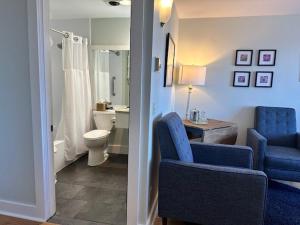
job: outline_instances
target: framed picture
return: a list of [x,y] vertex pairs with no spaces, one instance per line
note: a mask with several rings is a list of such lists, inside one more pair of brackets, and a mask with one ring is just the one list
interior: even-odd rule
[[253,50],[237,50],[236,53],[236,58],[235,65],[238,66],[251,66],[252,64],[252,62]]
[[234,71],[234,75],[233,84],[234,87],[249,87],[250,83],[250,80],[251,72],[247,71]]
[[256,76],[255,87],[270,88],[272,87],[273,83],[273,72],[271,71],[258,71],[257,73],[256,71]]
[[166,45],[165,62],[165,66],[164,83],[164,87],[171,87],[173,83],[174,68],[175,60],[175,44],[169,32],[167,35]]
[[274,50],[259,50],[258,61],[258,66],[275,66],[276,62],[276,52],[278,51]]

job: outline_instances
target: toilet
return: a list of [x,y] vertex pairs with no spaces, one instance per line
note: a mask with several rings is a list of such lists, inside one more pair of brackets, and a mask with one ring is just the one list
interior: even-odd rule
[[85,145],[86,145],[89,150],[88,157],[88,165],[91,166],[96,166],[100,165],[106,161],[108,159],[109,155],[107,152],[108,145],[110,132],[115,123],[115,111],[113,110],[108,110],[106,111],[95,111],[93,112],[93,116],[96,126],[97,129],[84,134],[83,136]]

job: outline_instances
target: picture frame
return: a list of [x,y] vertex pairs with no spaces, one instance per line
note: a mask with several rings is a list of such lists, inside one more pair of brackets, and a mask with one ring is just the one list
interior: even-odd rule
[[261,49],[260,51],[259,49],[258,60],[258,66],[275,66],[276,64],[276,60],[277,50],[273,49]]
[[166,43],[165,62],[164,81],[164,87],[170,87],[173,85],[173,81],[175,66],[175,51],[176,49],[174,40],[172,38],[170,33],[167,34]]
[[236,87],[249,87],[250,85],[251,72],[249,71],[234,71],[233,86]]
[[239,49],[241,50],[236,50],[236,53],[235,66],[251,66],[252,64],[253,54],[253,50],[248,50],[244,49],[246,50]]
[[273,80],[274,72],[272,71],[258,71],[256,72],[255,87],[264,88],[271,88],[273,85]]

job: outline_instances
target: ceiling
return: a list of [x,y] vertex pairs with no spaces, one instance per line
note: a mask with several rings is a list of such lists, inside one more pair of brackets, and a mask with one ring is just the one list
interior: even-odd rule
[[207,18],[230,17],[260,16],[283,15],[291,15],[300,14],[300,0],[175,0],[175,2],[179,18]]
[[130,17],[130,6],[122,6],[114,7],[110,6],[102,0],[50,0],[50,19],[63,19],[86,18],[101,18],[126,17]]

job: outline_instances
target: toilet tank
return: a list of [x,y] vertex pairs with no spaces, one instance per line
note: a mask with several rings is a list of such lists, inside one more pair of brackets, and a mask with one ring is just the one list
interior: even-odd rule
[[115,122],[116,118],[116,114],[114,110],[109,110],[105,111],[93,111],[93,115],[97,130],[105,130],[110,131],[112,128]]

